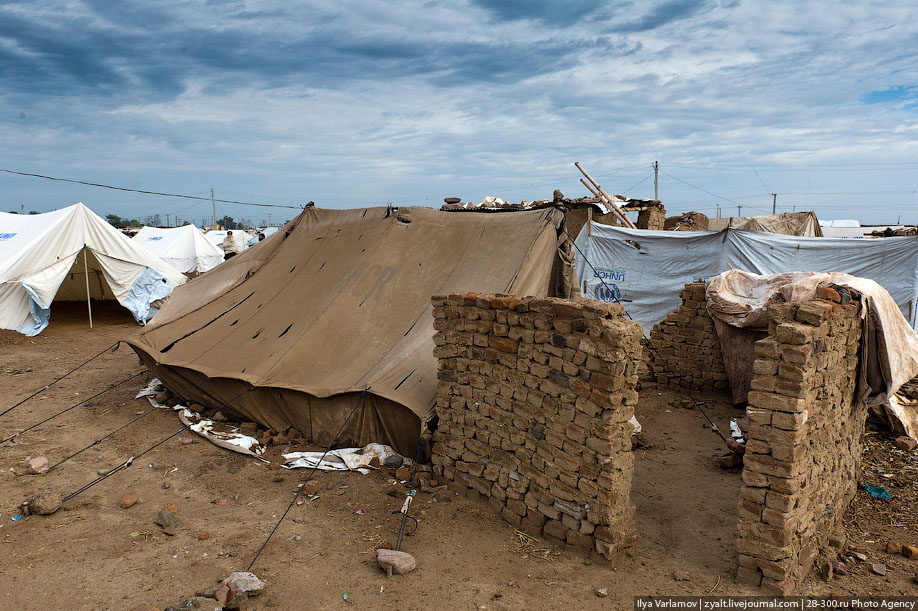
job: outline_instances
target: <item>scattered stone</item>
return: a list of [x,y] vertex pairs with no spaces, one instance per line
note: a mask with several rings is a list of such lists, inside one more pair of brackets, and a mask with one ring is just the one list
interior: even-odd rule
[[195,439],[191,437],[183,437],[181,440],[181,444],[184,445],[188,445],[196,443]]
[[170,489],[171,487],[171,483],[167,481],[164,481],[162,485],[162,488],[165,489]]
[[384,461],[384,466],[388,468],[392,468],[397,469],[403,466],[404,458],[400,455],[393,455],[388,457]]
[[834,574],[838,576],[844,576],[848,575],[848,570],[845,564],[841,562],[837,561],[830,561]]
[[898,449],[909,452],[915,449],[918,445],[918,441],[913,438],[909,436],[901,436],[894,440],[895,445]]
[[866,554],[859,552],[852,552],[852,556],[858,560],[859,561],[863,562],[867,561],[868,558]]
[[396,485],[391,486],[386,490],[386,494],[393,497],[399,497],[404,496],[408,494],[408,490],[407,486],[401,483],[397,483]]
[[690,577],[687,571],[676,571],[671,575],[675,581],[690,581]]
[[894,540],[890,540],[887,544],[886,552],[890,554],[895,554],[897,555],[902,553],[902,544]]
[[172,397],[172,393],[168,391],[163,391],[155,395],[154,399],[157,403],[164,404]]
[[200,540],[206,540],[210,538],[210,535],[208,531],[201,531],[197,534],[197,538]]
[[723,469],[732,469],[743,466],[744,462],[744,456],[741,454],[731,453],[728,455],[718,458],[718,465]]
[[213,415],[211,419],[212,420],[216,422],[225,422],[227,419],[225,415],[220,411],[218,409]]
[[416,559],[410,554],[405,552],[382,548],[376,550],[377,554],[377,563],[380,568],[384,570],[390,575],[394,573],[401,575],[411,572],[416,568]]
[[174,514],[178,514],[178,510],[176,506],[173,502],[167,502],[162,508],[163,510],[171,512]]
[[133,506],[138,502],[138,496],[127,494],[129,495],[124,495],[121,499],[120,504],[121,509],[127,509]]
[[29,467],[29,473],[34,475],[43,474],[49,470],[50,466],[49,460],[43,456],[39,456],[32,458],[28,461]]
[[51,492],[44,492],[36,495],[29,499],[27,503],[27,507],[30,513],[38,515],[50,515],[56,512],[61,507],[62,503],[61,496]]
[[173,536],[177,534],[179,524],[173,512],[165,509],[159,511],[158,515],[154,521],[155,524],[161,527],[166,535]]
[[257,429],[257,423],[249,421],[241,423],[238,428],[238,432],[244,435],[251,436],[255,436]]
[[[229,595],[225,603],[221,603],[223,607],[230,609],[238,608],[238,606],[250,598],[258,595],[265,589],[265,584],[256,576],[250,572],[233,572],[230,576],[223,580],[222,585],[227,587],[229,591]],[[220,594],[219,588],[216,594]]]
[[319,482],[314,479],[307,482],[303,485],[302,493],[309,495],[314,495],[319,489]]
[[822,567],[821,572],[824,579],[828,581],[832,579],[834,575],[833,565],[832,565],[831,561],[827,561]]
[[395,478],[401,481],[409,481],[411,478],[411,471],[406,467],[401,467],[396,470],[395,474]]
[[594,590],[597,597],[607,597],[609,593],[607,588],[603,587],[601,587]]
[[910,559],[918,559],[918,547],[911,545],[902,545],[902,555]]
[[101,469],[97,470],[97,474],[100,475],[105,475],[109,473],[110,471],[110,469],[106,468]]
[[887,571],[885,564],[881,563],[873,563],[871,567],[872,572],[876,574],[881,576],[885,576]]

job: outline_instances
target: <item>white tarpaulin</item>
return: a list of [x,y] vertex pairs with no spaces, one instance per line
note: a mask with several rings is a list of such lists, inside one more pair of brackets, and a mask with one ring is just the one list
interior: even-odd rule
[[[918,335],[904,318],[888,292],[876,282],[842,273],[789,273],[773,275],[759,275],[731,270],[708,280],[706,287],[707,307],[712,316],[734,327],[750,329],[764,329],[768,328],[767,306],[773,303],[806,301],[814,298],[817,287],[835,285],[845,286],[861,295],[861,315],[868,323],[861,340],[861,384],[869,387],[868,404],[881,409],[893,430],[918,439],[918,405],[906,397],[895,396],[900,388],[918,375]],[[751,375],[751,363],[746,368]]]
[[841,272],[876,281],[887,290],[911,326],[915,326],[918,295],[918,238],[910,237],[863,240],[800,237],[725,229],[721,231],[677,232],[629,229],[593,223],[590,236],[585,226],[575,242],[593,268],[577,252],[577,271],[584,296],[605,301],[620,300],[632,317],[643,326],[645,335],[681,303],[679,292],[686,283],[705,280],[732,268],[760,274],[772,274],[796,271]]
[[44,214],[28,215],[0,213],[0,328],[16,330],[27,335],[36,335],[48,325],[52,300],[87,300],[87,291],[93,299],[115,299],[132,312],[139,323],[143,324],[157,312],[157,302],[168,296],[175,287],[187,281],[181,273],[131,240],[81,203]]
[[158,256],[183,273],[204,273],[222,263],[224,259],[223,251],[204,237],[204,233],[195,226],[190,224],[182,227],[164,228],[144,226],[132,239],[154,254]]

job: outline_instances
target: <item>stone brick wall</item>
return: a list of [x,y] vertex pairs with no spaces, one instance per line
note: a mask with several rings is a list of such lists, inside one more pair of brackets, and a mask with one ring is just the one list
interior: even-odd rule
[[534,535],[612,559],[617,552],[633,545],[636,537],[630,496],[633,468],[630,422],[638,397],[635,387],[641,351],[641,327],[623,316],[622,306],[587,300],[569,300],[469,293],[432,297],[439,382],[437,401],[439,425],[433,437],[432,460],[435,472],[455,485],[468,486],[488,498],[489,505],[511,524]]
[[862,330],[856,303],[841,305],[834,289],[820,289],[819,295],[830,298],[798,303],[772,305],[768,311],[770,322],[769,337],[756,342],[755,374],[747,412],[750,423],[744,465],[737,544],[739,553],[738,579],[746,584],[759,585],[773,593],[792,593],[807,574],[820,550],[830,539],[843,540],[842,517],[856,490],[856,473],[859,466],[867,407],[855,400],[859,341]]
[[680,294],[683,304],[652,328],[649,341],[667,364],[668,369],[652,350],[644,350],[648,368],[642,371],[642,383],[646,385],[656,383],[665,386],[678,386],[701,390],[725,390],[730,387],[725,369],[719,340],[712,320],[706,309],[705,284],[700,282],[686,284]]

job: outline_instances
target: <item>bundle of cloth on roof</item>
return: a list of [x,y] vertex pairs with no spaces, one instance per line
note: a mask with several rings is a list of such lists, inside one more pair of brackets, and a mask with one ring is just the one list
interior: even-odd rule
[[165,386],[191,403],[232,412],[278,431],[292,426],[317,443],[329,443],[359,401],[360,406],[336,442],[342,447],[384,443],[414,457],[423,425],[433,416],[438,382],[430,299],[435,294],[472,291],[541,296],[577,295],[571,259],[562,247],[564,214],[555,208],[495,214],[459,214],[423,208],[328,210],[310,207],[272,236],[180,289],[142,332],[127,341]]

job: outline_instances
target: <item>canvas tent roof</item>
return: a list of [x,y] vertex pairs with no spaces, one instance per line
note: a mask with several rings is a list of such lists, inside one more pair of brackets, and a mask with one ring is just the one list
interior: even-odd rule
[[918,295],[918,237],[889,238],[881,240],[853,240],[838,238],[810,238],[726,229],[721,231],[669,232],[627,229],[593,223],[591,232],[582,229],[575,243],[589,263],[577,253],[577,271],[581,286],[586,283],[585,296],[609,301],[617,297],[649,336],[651,328],[679,305],[679,292],[686,283],[705,280],[728,270],[734,269],[761,274],[772,274],[796,271],[841,272],[876,281],[888,291],[910,324],[915,327]]
[[108,298],[115,299],[134,314],[136,320],[142,324],[157,311],[156,303],[170,294],[173,288],[185,282],[185,276],[132,241],[81,203],[51,212],[34,215],[0,214],[0,328],[16,330],[28,335],[36,335],[48,325],[52,300],[86,300],[88,280],[90,295],[96,299]]
[[430,296],[453,291],[501,292],[540,296],[549,296],[558,258],[558,231],[564,215],[554,208],[510,213],[452,213],[423,208],[332,210],[308,208],[282,230],[178,290],[148,327],[129,342],[167,387],[190,401],[213,407],[225,406],[278,431],[292,425],[318,443],[329,443],[365,388],[370,393],[339,439],[339,444],[361,446],[370,441],[386,443],[413,456],[422,424],[433,414],[437,383]]
[[206,272],[223,262],[224,255],[222,250],[206,239],[202,231],[195,226],[190,224],[181,227],[163,228],[144,226],[132,239],[154,254],[158,256],[180,271],[189,274]]
[[810,211],[743,217],[709,218],[708,229],[717,231],[728,227],[740,230],[765,232],[795,236],[822,237],[823,233],[819,222],[814,212]]

